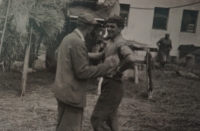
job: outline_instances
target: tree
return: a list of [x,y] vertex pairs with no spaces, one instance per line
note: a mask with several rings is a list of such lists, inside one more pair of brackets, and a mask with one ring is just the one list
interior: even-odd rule
[[[65,17],[62,11],[68,1],[69,0],[16,0],[12,0],[11,3],[8,20],[7,27],[5,35],[5,40],[3,46],[2,59],[4,59],[10,63],[12,62],[10,61],[20,60],[18,59],[23,60],[28,53],[31,49],[30,47],[39,47],[41,42],[50,43],[56,40],[57,35],[61,32],[65,23]],[[5,13],[8,1],[9,0],[3,0],[1,5],[0,6],[1,9],[0,14],[1,15]],[[24,91],[22,91],[22,95],[24,95],[25,89],[26,84],[22,84],[24,89]],[[27,62],[30,59],[26,57],[25,62],[23,62],[27,64]],[[28,74],[24,71],[23,76],[24,78]],[[26,69],[28,68],[27,65],[24,65],[24,70]]]
[[[4,50],[3,54],[9,61],[13,60],[17,60],[21,57],[23,60],[22,53],[23,55],[25,50],[27,43],[28,45],[28,40],[31,27],[33,27],[32,46],[39,47],[40,43],[42,42],[49,43],[54,41],[59,33],[61,32],[65,23],[65,18],[63,13],[62,10],[66,4],[67,0],[59,0],[61,1],[53,0],[12,0],[10,10],[6,32],[5,37],[4,46]],[[0,11],[0,15],[4,13],[6,10],[6,5],[8,1],[9,0],[3,0],[3,2],[0,6],[1,10],[2,8],[4,9]],[[7,52],[12,52],[11,54]]]

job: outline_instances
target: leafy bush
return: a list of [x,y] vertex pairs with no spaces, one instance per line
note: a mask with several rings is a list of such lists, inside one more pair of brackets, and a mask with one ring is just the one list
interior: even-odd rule
[[[62,11],[68,1],[69,0],[13,0],[10,7],[7,26],[5,35],[4,39],[3,48],[2,52],[1,59],[8,60],[8,61],[23,60],[25,52],[26,46],[29,43],[30,33],[31,28],[33,28],[32,40],[31,43],[33,47],[34,45],[34,49],[38,47],[39,47],[40,43],[50,43],[56,40],[57,35],[61,32],[65,23],[65,17],[63,12]],[[7,8],[8,0],[3,0],[2,4],[0,5],[1,11],[0,10],[0,15],[5,15],[6,10]],[[35,50],[33,52],[35,55]]]

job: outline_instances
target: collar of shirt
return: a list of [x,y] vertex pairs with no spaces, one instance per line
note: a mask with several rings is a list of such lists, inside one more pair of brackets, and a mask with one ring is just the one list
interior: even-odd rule
[[118,39],[122,38],[122,35],[120,34],[118,35],[113,39],[110,39],[110,41],[114,42],[118,41]]
[[115,42],[122,38],[122,35],[120,34],[114,38],[114,42]]
[[79,29],[75,29],[75,30],[81,39],[81,40],[85,42],[84,36],[83,35]]

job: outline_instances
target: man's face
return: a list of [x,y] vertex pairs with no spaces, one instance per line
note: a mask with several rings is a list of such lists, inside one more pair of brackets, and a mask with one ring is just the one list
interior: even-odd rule
[[119,28],[118,27],[116,23],[107,23],[107,27],[106,25],[108,33],[108,37],[112,39],[113,38],[114,38],[119,34],[121,33],[121,29]]
[[165,37],[167,39],[169,39],[170,35],[168,34],[166,34]]

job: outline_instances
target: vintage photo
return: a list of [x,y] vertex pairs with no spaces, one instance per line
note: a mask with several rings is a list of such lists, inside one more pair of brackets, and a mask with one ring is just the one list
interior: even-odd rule
[[200,0],[0,0],[0,131],[200,131]]

